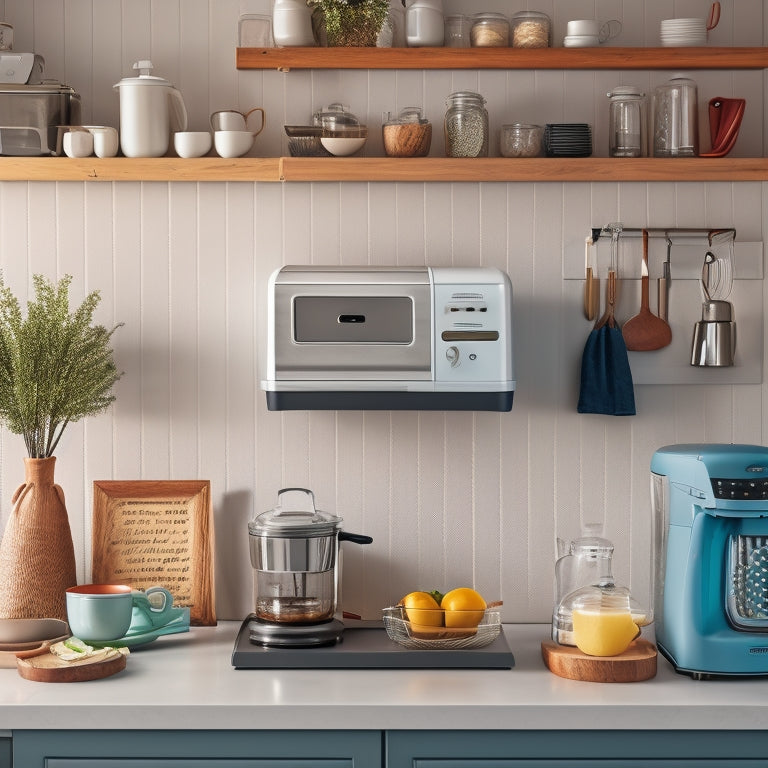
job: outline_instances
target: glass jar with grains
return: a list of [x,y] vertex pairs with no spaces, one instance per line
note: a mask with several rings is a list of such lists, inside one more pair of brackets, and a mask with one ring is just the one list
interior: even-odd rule
[[543,126],[520,123],[514,123],[507,125],[503,125],[500,132],[500,152],[503,157],[539,157],[542,153]]
[[479,13],[474,15],[471,31],[471,46],[476,47],[509,47],[510,26],[507,17],[500,13]]
[[513,15],[511,19],[512,35],[512,46],[518,48],[545,48],[551,46],[551,31],[552,27],[550,19],[545,13],[534,11],[521,11]]
[[489,144],[489,117],[485,105],[485,100],[480,94],[469,91],[460,91],[450,95],[447,100],[448,108],[446,112],[444,125],[445,133],[445,149],[447,157],[487,157]]

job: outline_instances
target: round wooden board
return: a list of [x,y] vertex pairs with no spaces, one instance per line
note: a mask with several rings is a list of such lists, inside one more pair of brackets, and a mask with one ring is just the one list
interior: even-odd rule
[[121,653],[117,653],[105,659],[88,660],[69,662],[63,660],[49,652],[28,658],[18,658],[16,664],[18,672],[25,679],[40,682],[78,682],[99,679],[113,675],[123,670],[126,666],[127,656]]
[[563,646],[551,641],[541,642],[542,657],[549,670],[558,676],[570,679],[593,682],[636,682],[649,679],[656,675],[657,665],[657,651],[655,645],[643,639],[639,639],[632,642],[627,650],[619,655],[611,657],[595,657],[584,654],[577,647]]

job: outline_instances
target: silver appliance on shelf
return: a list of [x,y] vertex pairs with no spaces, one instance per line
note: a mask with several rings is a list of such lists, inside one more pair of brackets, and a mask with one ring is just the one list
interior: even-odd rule
[[512,334],[512,287],[508,275],[493,267],[355,267],[313,266],[286,266],[274,272],[269,281],[267,372],[262,384],[269,409],[481,410],[510,411],[515,388]]
[[0,155],[11,156],[36,156],[61,154],[58,146],[60,126],[78,125],[81,121],[80,96],[69,86],[43,76],[44,60],[39,54],[2,51],[0,55]]

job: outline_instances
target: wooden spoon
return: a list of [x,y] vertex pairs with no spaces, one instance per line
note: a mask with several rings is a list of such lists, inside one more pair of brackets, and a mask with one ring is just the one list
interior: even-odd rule
[[622,332],[627,349],[633,351],[648,351],[660,349],[670,344],[672,336],[669,324],[650,311],[649,302],[648,242],[648,233],[644,228],[642,232],[643,242],[643,258],[641,284],[641,305],[640,312],[625,323]]

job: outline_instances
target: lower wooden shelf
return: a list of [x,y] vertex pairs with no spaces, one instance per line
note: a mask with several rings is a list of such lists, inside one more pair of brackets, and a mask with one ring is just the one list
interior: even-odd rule
[[647,158],[629,159],[607,158],[387,158],[383,157],[319,158],[281,157],[224,159],[212,156],[194,159],[168,158],[98,158],[72,159],[64,157],[0,158],[0,181],[75,181],[252,182],[609,182],[636,181],[693,182],[712,181],[768,181],[768,158]]

